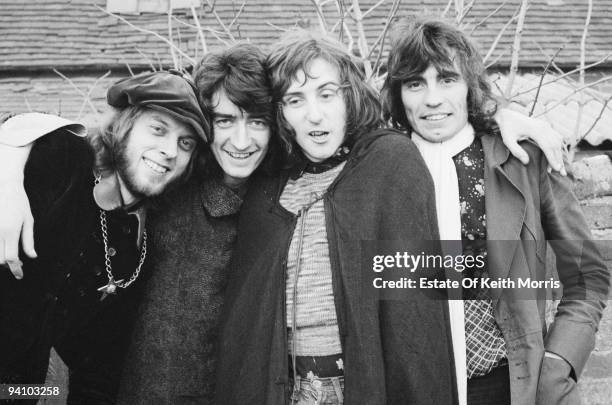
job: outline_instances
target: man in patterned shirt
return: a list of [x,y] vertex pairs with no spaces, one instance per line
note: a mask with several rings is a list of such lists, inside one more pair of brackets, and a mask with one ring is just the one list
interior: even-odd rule
[[518,287],[501,289],[482,287],[463,289],[463,310],[453,312],[453,302],[450,307],[454,346],[465,350],[465,354],[456,352],[459,391],[464,387],[461,403],[480,404],[575,404],[580,402],[576,381],[594,345],[595,335],[609,289],[610,274],[592,241],[588,227],[572,189],[571,180],[556,174],[548,174],[545,160],[540,151],[530,145],[525,146],[532,163],[524,165],[511,155],[502,143],[492,118],[496,108],[482,59],[473,43],[458,29],[440,20],[417,18],[395,24],[384,91],[393,125],[409,132],[422,154],[434,179],[441,240],[461,240],[464,257],[480,255],[486,259],[484,267],[464,271],[463,280],[476,279],[481,287],[486,280],[509,280],[544,279],[546,275],[545,260],[547,238],[555,251],[559,276],[564,293],[553,323],[547,332],[544,319],[545,301],[538,291]]

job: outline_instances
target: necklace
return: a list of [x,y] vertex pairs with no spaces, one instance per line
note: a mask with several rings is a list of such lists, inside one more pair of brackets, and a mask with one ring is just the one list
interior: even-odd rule
[[[139,263],[131,277],[127,282],[123,279],[119,280],[115,280],[112,271],[111,257],[110,250],[108,246],[108,234],[106,212],[100,208],[100,219],[101,231],[103,239],[105,254],[105,266],[108,282],[107,284],[97,289],[99,291],[103,293],[101,297],[100,301],[104,300],[109,294],[116,294],[117,287],[122,288],[128,288],[138,277],[146,257],[147,249],[147,233],[145,228],[143,235],[143,239]],[[98,174],[96,177],[95,184],[99,184],[100,178]]]

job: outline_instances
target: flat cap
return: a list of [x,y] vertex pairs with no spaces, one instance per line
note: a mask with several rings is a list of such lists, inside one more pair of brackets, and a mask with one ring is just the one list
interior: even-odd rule
[[110,87],[107,93],[107,101],[109,105],[118,108],[124,108],[130,106],[141,106],[167,113],[179,120],[191,126],[205,142],[210,142],[210,123],[203,113],[198,102],[195,89],[189,78],[176,71],[157,71],[144,73],[120,80]]

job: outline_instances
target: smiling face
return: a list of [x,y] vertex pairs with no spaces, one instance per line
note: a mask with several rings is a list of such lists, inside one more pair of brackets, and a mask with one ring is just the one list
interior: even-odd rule
[[130,204],[144,197],[149,197],[161,194],[165,188],[183,176],[189,165],[190,160],[198,142],[198,138],[194,130],[189,126],[179,121],[169,114],[152,110],[146,108],[135,120],[131,130],[127,135],[123,146],[119,151],[116,159],[122,194],[125,203]]
[[465,127],[468,121],[468,87],[459,70],[456,66],[440,72],[431,64],[427,69],[416,77],[407,79],[401,86],[401,98],[408,121],[414,132],[430,142],[442,142],[452,137]]
[[335,66],[322,59],[314,59],[308,67],[308,75],[303,71],[298,72],[282,99],[283,116],[295,133],[295,139],[305,156],[312,162],[320,162],[334,155],[345,139],[347,109],[342,93],[339,72]]
[[211,146],[212,153],[224,172],[224,182],[231,187],[239,186],[246,181],[249,177],[262,162],[266,154],[270,137],[270,126],[265,118],[253,116],[231,102],[223,90],[219,90],[212,96],[213,114],[213,142]]

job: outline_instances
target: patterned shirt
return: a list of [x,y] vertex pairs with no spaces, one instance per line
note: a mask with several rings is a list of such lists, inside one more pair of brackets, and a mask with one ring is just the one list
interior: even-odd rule
[[[486,224],[484,170],[484,154],[480,139],[477,135],[471,145],[453,157],[457,172],[461,210],[461,230],[464,255],[482,255],[486,258]],[[465,328],[466,337],[467,369],[468,378],[487,375],[493,368],[503,364],[506,360],[506,345],[501,331],[494,318],[492,301],[488,290],[475,288],[464,290]],[[474,267],[464,272],[464,277],[477,278],[488,278],[487,264],[482,268]]]

